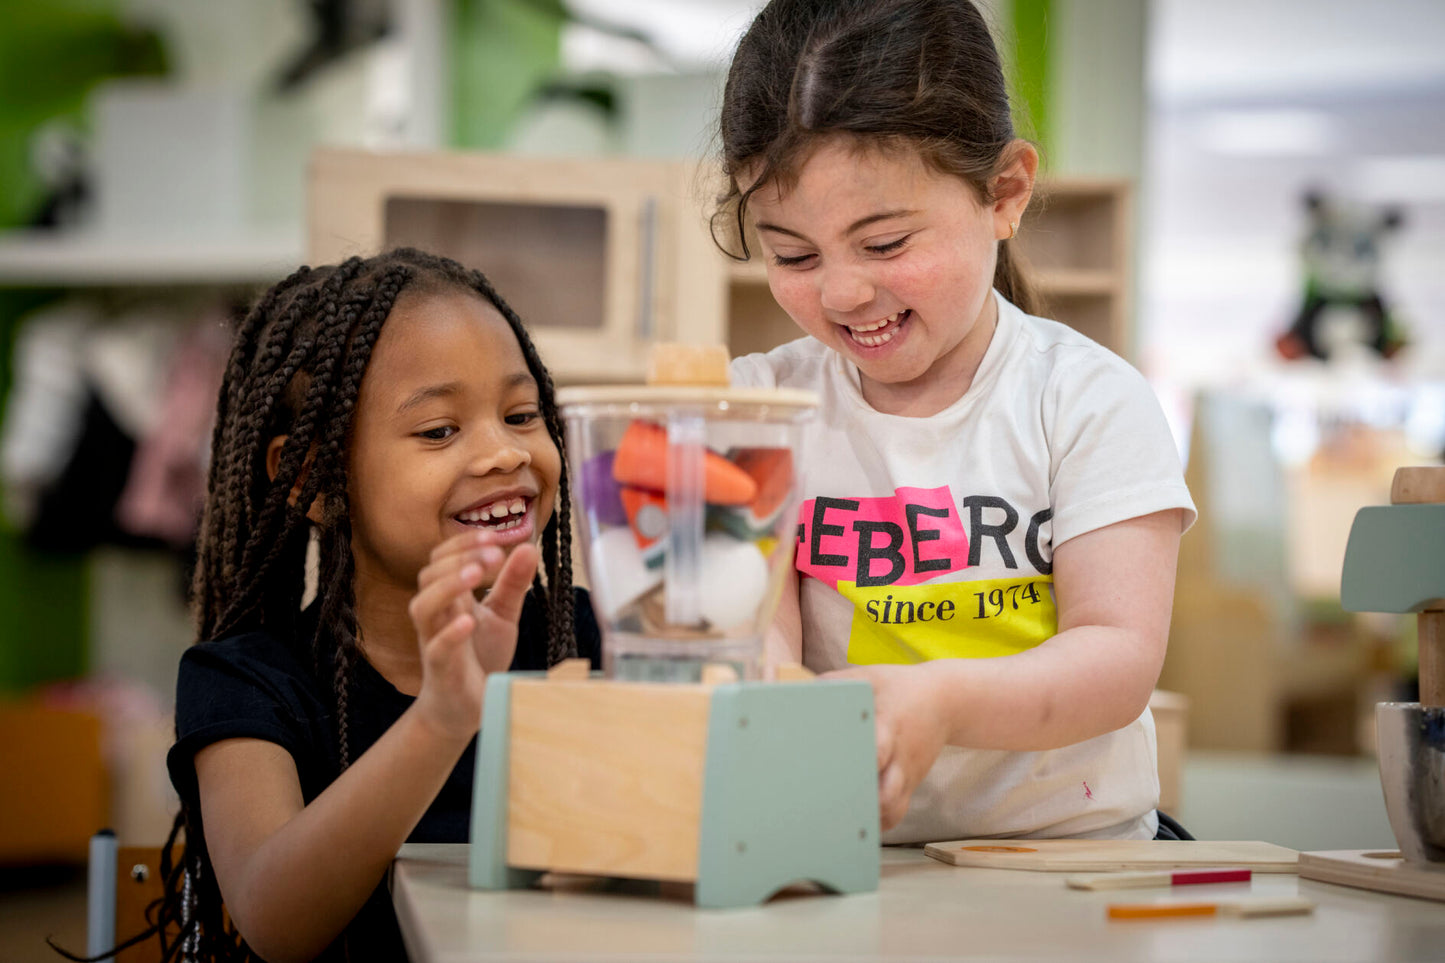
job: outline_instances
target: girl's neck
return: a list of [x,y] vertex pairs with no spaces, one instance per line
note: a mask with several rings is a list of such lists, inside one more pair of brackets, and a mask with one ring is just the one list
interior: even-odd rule
[[420,691],[422,671],[419,647],[407,608],[412,594],[397,586],[358,578],[356,586],[356,606],[360,649],[369,663],[401,693],[414,696]]

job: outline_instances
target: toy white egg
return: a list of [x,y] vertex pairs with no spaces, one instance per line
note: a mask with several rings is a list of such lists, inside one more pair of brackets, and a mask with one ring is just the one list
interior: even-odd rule
[[727,534],[715,533],[705,537],[701,554],[699,604],[700,615],[715,629],[726,630],[755,621],[768,589],[768,568],[766,558],[754,543],[736,539]]

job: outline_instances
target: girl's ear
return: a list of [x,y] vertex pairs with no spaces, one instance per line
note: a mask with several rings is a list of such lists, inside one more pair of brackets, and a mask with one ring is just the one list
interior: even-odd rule
[[[268,478],[274,481],[278,472],[281,453],[289,436],[284,434],[273,437],[268,444],[266,455],[266,467]],[[287,500],[295,506],[305,482],[311,457],[309,453]],[[319,495],[308,508],[306,515],[311,522],[318,525],[322,523],[321,499]]]
[[993,204],[993,222],[995,238],[999,240],[1007,239],[1016,235],[1021,219],[1033,192],[1039,161],[1038,151],[1027,141],[1016,139],[1005,150],[1007,159],[992,183],[995,200]]

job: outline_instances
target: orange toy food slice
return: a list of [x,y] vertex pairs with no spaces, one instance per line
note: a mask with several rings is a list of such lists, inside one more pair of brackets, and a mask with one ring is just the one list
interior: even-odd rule
[[753,479],[758,489],[749,506],[753,516],[759,519],[768,519],[778,510],[790,491],[793,479],[792,454],[788,448],[751,448],[735,450],[732,454],[730,461]]
[[632,532],[639,548],[645,550],[654,544],[667,533],[668,521],[665,497],[659,492],[631,487],[622,487],[619,493]]
[[[618,446],[613,466],[614,479],[624,485],[654,489],[666,489],[668,433],[661,427],[643,422],[633,422],[626,431]],[[743,470],[710,450],[704,454],[704,501],[710,504],[741,505],[751,502],[757,494],[757,483]]]

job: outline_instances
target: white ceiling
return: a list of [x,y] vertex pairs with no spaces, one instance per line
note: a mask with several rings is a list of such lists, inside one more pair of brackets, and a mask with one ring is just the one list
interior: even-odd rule
[[1445,3],[1440,0],[1152,0],[1150,42],[1150,91],[1157,102],[1327,100],[1373,98],[1404,91],[1445,90]]

